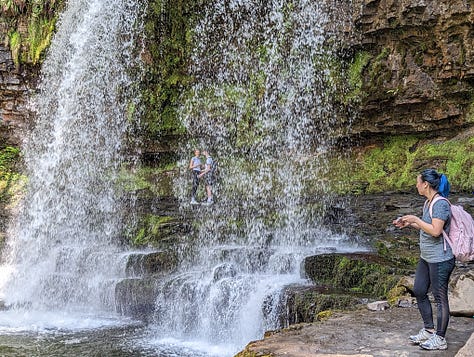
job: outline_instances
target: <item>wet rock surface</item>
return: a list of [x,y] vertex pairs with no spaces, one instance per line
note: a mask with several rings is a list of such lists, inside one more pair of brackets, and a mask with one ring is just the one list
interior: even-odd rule
[[0,44],[0,147],[7,145],[20,145],[23,139],[30,117],[30,113],[27,107],[28,96],[32,93],[33,89],[36,85],[36,75],[34,69],[25,67],[22,71],[16,70],[8,48]]
[[395,308],[379,311],[369,311],[365,307],[356,311],[336,313],[328,319],[317,323],[293,325],[286,329],[272,333],[268,333],[265,339],[258,341],[252,342],[237,356],[241,357],[252,356],[260,356],[277,357],[281,356],[304,357],[331,355],[372,356],[426,356],[428,352],[430,356],[455,356],[469,338],[474,329],[474,318],[452,317],[447,332],[448,349],[444,351],[424,351],[418,346],[411,344],[408,340],[409,335],[417,332],[423,326],[417,308]]
[[[283,356],[304,357],[331,355],[371,356],[425,356],[427,352],[432,356],[455,356],[474,332],[474,317],[452,317],[447,333],[448,351],[423,351],[417,346],[410,344],[407,338],[411,334],[415,333],[423,326],[416,304],[406,303],[404,299],[399,305],[408,307],[393,307],[370,312],[365,305],[352,306],[353,311],[336,312],[326,320],[312,319],[313,323],[296,324],[276,332],[269,332],[263,340],[250,343],[238,356],[242,357],[251,356]],[[395,264],[407,275],[407,280],[411,280],[410,273],[414,273],[414,263],[419,255],[418,242],[418,232],[414,230],[397,230],[391,223],[394,218],[406,214],[421,214],[423,198],[414,193],[397,193],[346,198],[334,204],[338,211],[338,215],[332,215],[328,222],[360,240],[374,251],[380,251],[378,261],[388,262],[388,266]],[[452,278],[450,287],[453,291],[458,281],[470,291],[470,277],[474,269],[473,264],[463,265],[458,264]],[[474,198],[470,195],[454,195],[450,198],[453,203],[462,204],[472,215],[474,206]],[[309,257],[306,263],[317,261],[326,257]],[[472,356],[472,351],[462,352],[459,356]],[[324,270],[317,270],[319,275],[324,275]],[[326,255],[333,260],[336,256]],[[361,256],[356,254],[356,261]],[[310,272],[315,270],[308,266]],[[341,308],[334,305],[333,309]]]

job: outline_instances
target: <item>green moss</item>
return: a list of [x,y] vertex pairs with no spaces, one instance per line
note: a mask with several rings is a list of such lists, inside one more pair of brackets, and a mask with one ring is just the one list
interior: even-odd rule
[[393,264],[388,260],[368,254],[353,254],[349,255],[333,254],[327,254],[325,255],[310,257],[305,260],[304,267],[305,271],[309,278],[317,284],[333,287],[354,293],[361,293],[368,296],[379,297],[384,297],[387,293],[397,282],[400,277],[399,274],[404,274],[408,270],[404,268],[399,268]]
[[17,167],[20,160],[20,150],[15,147],[6,147],[0,150],[0,203],[4,204],[8,204],[13,196],[21,189],[21,184],[23,180],[23,176],[19,173]]
[[367,89],[365,89],[369,92],[379,91],[384,88],[384,82],[389,80],[391,75],[391,71],[387,70],[386,61],[390,53],[390,48],[383,48],[379,54],[372,60],[367,68],[369,81],[367,83],[366,81]]
[[316,317],[317,321],[321,321],[329,319],[333,314],[333,311],[331,310],[325,310],[320,312],[316,315]]
[[[37,0],[26,1],[18,0],[0,0],[0,7],[2,11],[0,15],[0,22],[3,22],[8,27],[9,39],[9,44],[15,64],[18,68],[20,63],[35,64],[41,61],[41,57],[45,50],[50,44],[51,38],[54,31],[57,17],[63,4],[63,0],[47,0],[49,1]],[[27,32],[25,32],[23,24],[27,23]]]
[[295,320],[294,322],[314,322],[329,318],[332,314],[331,310],[346,310],[356,305],[358,301],[357,297],[351,294],[333,293],[321,293],[321,291],[316,290],[295,294],[294,298],[288,301],[290,310]]
[[474,101],[472,101],[468,109],[466,117],[466,122],[469,123],[474,123]]
[[375,242],[374,246],[379,256],[384,258],[397,266],[403,267],[410,268],[414,270],[419,259],[419,250],[412,248],[418,244],[417,240],[412,241],[408,238],[390,237],[390,239],[381,237],[377,242]]
[[407,290],[404,286],[398,285],[395,286],[395,287],[390,290],[387,294],[387,299],[388,303],[392,306],[396,306],[400,298],[407,295]]
[[21,40],[21,36],[19,32],[15,31],[11,31],[8,37],[9,39],[9,43],[12,59],[14,63],[16,68],[18,69],[20,65],[20,54]]
[[[187,131],[177,116],[177,109],[180,104],[179,99],[182,91],[192,80],[187,71],[193,34],[192,29],[204,1],[191,2],[183,0],[171,1],[156,0],[150,2],[144,28],[147,41],[146,81],[143,85],[142,99],[144,106],[148,108],[142,119],[142,127],[145,136],[155,138],[168,135],[182,135]],[[169,21],[161,21],[164,17]]]
[[21,14],[22,10],[25,6],[27,1],[17,0],[0,0],[0,8],[2,12],[5,16],[10,16],[12,17],[17,16]]
[[454,190],[469,191],[474,187],[474,138],[454,138],[450,140],[442,141],[427,140],[420,136],[403,135],[387,138],[380,144],[367,148],[363,151],[354,151],[345,162],[339,159],[331,161],[331,177],[335,180],[340,172],[351,172],[341,190],[345,192],[364,193],[373,193],[396,190],[403,191],[414,187],[416,177],[423,168],[433,167],[446,174],[450,181]]
[[120,173],[119,179],[119,183],[123,190],[130,192],[135,192],[146,191],[149,196],[172,196],[172,182],[174,177],[177,172],[177,165],[175,161],[171,162],[164,161],[159,166],[153,167],[145,166],[135,169],[131,169],[127,167],[123,167]]
[[363,73],[365,68],[368,64],[372,56],[367,52],[364,51],[356,53],[356,54],[352,63],[349,67],[348,74],[348,79],[350,90],[346,97],[344,101],[345,103],[354,102],[359,102],[363,99],[365,95],[362,90],[363,84]]
[[42,54],[44,53],[45,49],[49,47],[54,30],[55,30],[56,18],[49,18],[38,15],[32,17],[28,26],[28,35],[27,39],[28,49],[25,62],[31,63],[35,64],[39,62]]
[[134,246],[159,246],[165,240],[169,240],[174,230],[175,218],[167,216],[158,216],[150,214],[143,217],[134,231],[128,234],[130,243]]

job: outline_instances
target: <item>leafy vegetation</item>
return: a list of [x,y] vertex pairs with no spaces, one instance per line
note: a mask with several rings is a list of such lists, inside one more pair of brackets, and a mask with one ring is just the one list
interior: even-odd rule
[[137,246],[159,246],[164,241],[170,240],[174,232],[176,223],[176,219],[168,216],[158,216],[149,214],[142,217],[142,218],[135,229],[129,235],[129,240],[132,245]]
[[19,173],[17,172],[16,167],[20,158],[20,149],[13,147],[6,147],[0,150],[0,203],[7,204],[13,193],[15,185],[21,177]]
[[56,21],[59,10],[63,4],[63,0],[0,0],[0,8],[2,11],[0,15],[0,23],[4,23],[8,31],[7,41],[11,51],[13,59],[17,68],[22,63],[36,64],[40,62],[45,50],[49,45],[53,34],[55,30]]
[[[198,12],[196,9],[201,6],[203,1],[194,2],[182,0],[172,1],[156,0],[150,2],[145,24],[146,52],[145,56],[146,72],[143,88],[142,99],[144,106],[148,108],[143,116],[142,127],[148,137],[184,134],[185,129],[177,117],[178,100],[183,88],[192,81],[187,72],[187,66],[192,36],[192,25]],[[161,21],[164,17],[168,21]]]
[[367,52],[358,52],[355,56],[353,61],[349,68],[348,75],[348,79],[350,90],[346,97],[344,102],[358,101],[362,100],[364,96],[362,90],[363,83],[362,74],[365,68],[368,64],[372,56]]

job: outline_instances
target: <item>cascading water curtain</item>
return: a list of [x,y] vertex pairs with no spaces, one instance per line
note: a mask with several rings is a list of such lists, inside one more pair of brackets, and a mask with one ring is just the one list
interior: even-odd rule
[[[307,0],[289,1],[215,0],[205,8],[203,17],[194,30],[194,47],[190,69],[195,84],[182,95],[181,117],[192,138],[183,152],[182,174],[175,184],[177,194],[182,200],[182,208],[193,212],[198,233],[195,239],[189,239],[189,255],[184,254],[180,273],[162,284],[157,301],[156,322],[160,330],[185,338],[200,338],[219,343],[229,342],[239,345],[262,336],[264,330],[280,327],[282,288],[293,283],[304,283],[299,271],[301,258],[329,249],[347,249],[345,238],[321,228],[315,212],[326,203],[324,179],[327,166],[325,155],[334,143],[337,114],[331,99],[336,90],[331,81],[331,66],[336,60],[327,41],[331,35],[327,30],[329,19],[324,2]],[[215,204],[211,206],[193,206],[189,205],[191,184],[187,165],[195,149],[209,148],[213,158],[219,160],[220,176],[215,195]],[[312,207],[305,201],[311,195],[320,195]]]
[[139,68],[135,53],[136,41],[134,34],[139,33],[143,9],[140,0],[72,0],[67,2],[42,70],[39,91],[32,103],[32,108],[36,113],[34,127],[25,144],[24,153],[28,179],[27,191],[18,216],[11,229],[2,267],[3,273],[0,283],[0,297],[8,306],[42,310],[114,310],[114,281],[120,276],[124,264],[118,262],[118,245],[116,241],[121,231],[122,215],[116,180],[118,171],[123,160],[124,138],[127,131],[127,109],[134,105],[132,70]]

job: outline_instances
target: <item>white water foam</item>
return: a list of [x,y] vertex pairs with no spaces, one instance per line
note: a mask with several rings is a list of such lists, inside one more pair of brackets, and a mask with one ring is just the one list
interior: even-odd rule
[[[307,283],[300,271],[303,258],[307,256],[329,252],[343,252],[359,250],[359,246],[343,234],[336,234],[321,226],[321,216],[332,199],[324,178],[328,167],[327,155],[335,141],[336,112],[330,99],[335,90],[331,85],[330,64],[333,58],[328,40],[332,34],[327,32],[329,18],[325,2],[307,0],[262,2],[255,0],[217,0],[207,5],[193,33],[195,41],[190,68],[194,81],[191,89],[183,94],[180,115],[192,139],[184,147],[181,160],[182,174],[175,182],[176,195],[181,198],[183,210],[192,209],[198,237],[189,239],[187,249],[183,249],[182,263],[177,274],[170,277],[160,285],[160,292],[156,300],[155,325],[159,336],[172,336],[184,341],[197,338],[213,345],[227,343],[238,350],[251,340],[261,338],[264,331],[282,327],[284,316],[285,287]],[[213,207],[189,207],[191,185],[186,167],[195,148],[210,149],[212,158],[219,160],[220,173]]]
[[10,310],[0,313],[0,325],[14,329],[80,328],[90,328],[117,322],[100,317],[114,313],[114,290],[116,282],[125,275],[125,257],[122,253],[118,239],[122,231],[122,210],[117,175],[123,161],[124,137],[128,128],[126,115],[128,106],[136,100],[132,94],[134,80],[131,71],[137,65],[134,34],[140,32],[142,7],[140,1],[108,0],[75,0],[67,2],[42,70],[39,92],[32,100],[32,108],[37,112],[34,126],[23,147],[28,179],[27,191],[16,219],[10,230],[1,268],[0,297]]

